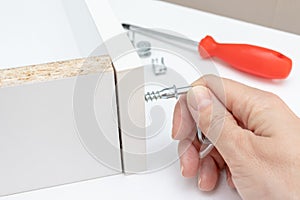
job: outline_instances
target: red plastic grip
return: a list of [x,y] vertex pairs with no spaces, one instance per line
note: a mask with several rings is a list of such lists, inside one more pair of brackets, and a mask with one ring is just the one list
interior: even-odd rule
[[261,47],[245,44],[225,44],[217,43],[211,36],[207,36],[200,41],[198,48],[200,55],[204,58],[212,57],[216,57],[224,61],[233,67],[239,70],[258,76],[270,79],[284,79],[289,75],[292,68],[292,60],[284,55],[280,53],[273,50]]

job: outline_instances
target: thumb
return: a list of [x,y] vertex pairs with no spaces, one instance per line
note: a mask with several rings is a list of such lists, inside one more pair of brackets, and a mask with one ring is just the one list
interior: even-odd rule
[[[195,86],[188,92],[187,96],[187,100],[188,108],[194,120],[203,133],[215,146],[219,152],[223,157],[226,161],[226,158],[231,159],[237,156],[237,152],[241,152],[238,145],[240,140],[244,140],[243,143],[248,141],[246,137],[250,134],[240,127],[233,116],[208,88],[201,86]],[[240,148],[246,148],[241,146],[240,146]]]

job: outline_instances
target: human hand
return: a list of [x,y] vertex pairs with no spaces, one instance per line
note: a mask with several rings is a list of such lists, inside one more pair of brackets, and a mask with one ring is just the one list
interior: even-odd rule
[[[225,168],[229,186],[236,188],[242,199],[300,199],[300,120],[280,98],[273,94],[249,87],[233,81],[209,75],[203,77],[194,83],[192,88],[187,95],[181,96],[175,107],[173,121],[172,138],[180,140],[178,149],[179,151],[182,175],[186,177],[195,177],[198,173],[198,187],[204,191],[210,191],[214,189],[217,183],[220,171]],[[196,124],[215,146],[208,156],[200,160],[198,154],[201,145],[196,136]]]

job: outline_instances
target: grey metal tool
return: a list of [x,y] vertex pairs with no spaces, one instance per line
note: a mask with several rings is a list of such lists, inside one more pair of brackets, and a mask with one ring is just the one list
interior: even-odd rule
[[129,31],[128,30],[127,35],[129,39],[135,48],[135,32],[133,31]]
[[[177,89],[176,85],[173,85],[172,87],[161,89],[163,90],[157,91],[147,92],[144,97],[146,102],[162,99],[167,99],[174,98],[178,99],[180,95],[185,94],[192,88],[192,86],[178,87]],[[208,155],[208,154],[213,148],[214,147],[212,143],[202,134],[201,130],[197,127],[197,136],[200,142],[202,143],[201,148],[199,153],[199,157],[202,158],[203,158]]]
[[150,29],[140,27],[133,25],[123,23],[122,25],[124,29],[125,29],[146,35],[153,37],[154,36],[158,36],[162,38],[164,38],[175,41],[180,42],[183,44],[189,45],[191,46],[195,46],[196,50],[198,48],[199,44],[198,42],[188,39],[181,37],[176,36],[174,35],[168,34],[158,31],[157,31]]

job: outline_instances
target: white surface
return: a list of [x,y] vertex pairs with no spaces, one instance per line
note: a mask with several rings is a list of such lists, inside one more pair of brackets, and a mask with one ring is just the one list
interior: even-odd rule
[[[29,1],[21,1],[14,0],[10,1],[0,1],[0,19],[1,29],[0,40],[1,46],[0,51],[1,57],[0,64],[1,68],[5,68],[40,63],[49,62],[57,60],[62,60],[70,58],[79,57],[80,53],[76,45],[76,42],[72,36],[72,31],[65,14],[63,6],[60,0],[50,1],[45,2],[33,0]],[[41,9],[32,9],[34,6]],[[30,15],[26,11],[31,11]],[[62,30],[59,32],[52,30]],[[39,23],[39,27],[35,26]]]
[[[122,173],[119,146],[118,127],[116,121],[116,102],[111,99],[114,94],[114,75],[111,71],[103,74],[101,78],[101,85],[96,89],[94,88],[99,78],[98,74],[83,76],[79,78],[75,77],[65,79],[25,85],[14,87],[1,88],[0,93],[0,134],[0,158],[1,162],[0,169],[0,196],[38,189],[102,177]],[[96,108],[92,109],[95,103]],[[96,123],[96,119],[101,122]]]
[[[115,77],[117,85],[119,124],[122,141],[122,147],[123,169],[124,173],[134,173],[144,171],[146,170],[146,141],[138,138],[137,137],[145,138],[146,134],[144,115],[145,115],[143,98],[137,98],[133,101],[134,107],[138,107],[141,109],[130,109],[129,98],[132,97],[132,90],[136,89],[137,86],[142,86],[144,82],[144,75],[141,61],[134,49],[124,30],[114,14],[108,1],[104,0],[100,1],[96,0],[85,0],[100,35],[103,40],[108,53],[112,60],[116,75]],[[143,96],[144,90],[142,89],[135,92],[134,96],[139,97]],[[129,112],[133,118],[128,118]],[[139,124],[141,128],[137,127],[136,124]],[[132,79],[127,77],[132,76]]]
[[[79,78],[75,77],[65,79],[25,85],[14,87],[0,88],[0,158],[1,162],[0,169],[0,196],[86,180],[122,173],[119,145],[119,133],[117,125],[116,108],[115,90],[114,71],[109,70],[101,75],[101,81],[97,75],[84,76]],[[0,1],[0,38],[1,68],[11,67],[77,58],[82,58],[89,55],[95,48],[101,44],[101,40],[84,0],[55,0],[45,1],[29,0],[25,2],[13,0],[6,2]],[[103,8],[107,12],[103,13],[102,18],[113,12]],[[95,110],[88,108],[93,108],[93,99],[95,103]],[[92,87],[98,82],[97,89]],[[97,124],[95,117],[101,122]],[[76,93],[80,88],[84,89]],[[108,53],[102,51],[98,53]]]
[[[120,53],[124,53],[123,49],[130,50],[133,48],[130,42],[127,38],[125,40],[126,35],[124,30],[113,13],[111,11],[111,7],[107,0],[103,0],[99,2],[98,0],[85,0],[86,3],[95,22],[95,24],[103,40],[108,51],[110,56],[115,59],[120,56]],[[139,67],[141,66],[140,60],[137,54],[133,52],[114,61],[114,66],[117,71],[121,71],[127,69]],[[121,43],[115,43],[114,40],[116,40]],[[106,31],[100,31],[104,29]]]
[[102,41],[98,33],[86,7],[83,0],[54,0],[48,1],[30,0],[26,1],[14,0],[9,1],[0,1],[0,25],[1,23],[0,42],[1,46],[0,51],[1,56],[0,63],[0,69],[6,68],[51,62],[76,58],[80,58],[88,56],[96,47],[100,45]]
[[[300,46],[300,37],[295,35],[266,28],[197,11],[157,1],[139,0],[111,0],[112,5],[116,13],[120,20],[143,26],[169,29],[183,34],[198,41],[207,34],[214,36],[218,41],[227,42],[238,42],[255,44],[275,49],[287,55],[293,59],[294,67],[291,74],[287,80],[283,81],[268,81],[253,77],[224,66],[217,65],[220,75],[260,88],[280,95],[299,116],[300,108],[298,102],[300,98],[299,88],[300,80],[298,77],[300,60],[297,50]],[[236,193],[228,188],[224,179],[217,190],[208,194],[197,191],[196,181],[193,179],[185,179],[181,177],[178,162],[171,166],[163,170],[151,174],[126,176],[121,175],[85,182],[53,188],[2,198],[3,200],[32,199],[137,199],[238,199]]]

